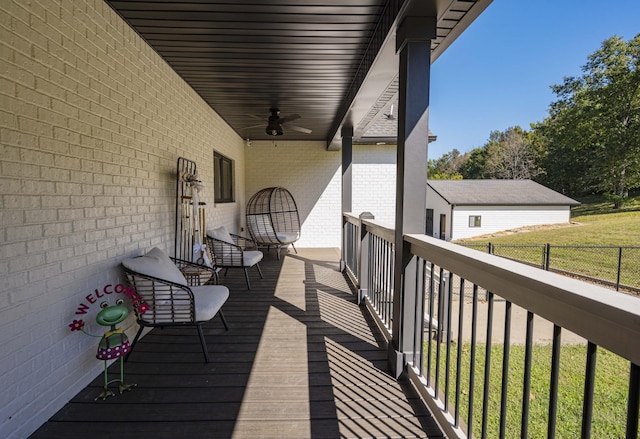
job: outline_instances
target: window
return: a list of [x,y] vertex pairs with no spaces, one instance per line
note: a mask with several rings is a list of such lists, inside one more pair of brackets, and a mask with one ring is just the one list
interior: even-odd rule
[[481,227],[481,216],[469,216],[469,227]]
[[214,201],[217,203],[227,203],[234,202],[234,164],[232,160],[214,151]]

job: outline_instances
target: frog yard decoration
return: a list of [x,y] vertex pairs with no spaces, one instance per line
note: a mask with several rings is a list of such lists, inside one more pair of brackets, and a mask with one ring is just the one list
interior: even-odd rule
[[[124,357],[130,350],[130,342],[124,331],[129,328],[116,327],[121,323],[125,321],[129,314],[122,298],[117,298],[115,305],[110,305],[105,300],[99,304],[101,309],[96,316],[96,322],[101,326],[110,328],[102,335],[95,335],[84,330],[84,320],[74,320],[69,326],[72,331],[79,330],[88,335],[95,337],[101,337],[98,346],[96,358],[104,361],[104,386],[100,394],[95,398],[104,400],[108,397],[116,395],[108,387],[110,383],[119,382],[119,394],[129,390],[137,384],[125,384],[124,379]],[[86,296],[87,301],[91,304],[97,302],[97,298],[102,297],[106,294],[123,293],[132,299],[136,314],[143,314],[149,307],[134,290],[119,284],[112,291],[109,284],[101,290],[95,290],[95,295]],[[119,359],[120,365],[120,378],[108,381],[108,367],[107,360]],[[76,314],[85,314],[90,307],[83,303],[78,308]]]

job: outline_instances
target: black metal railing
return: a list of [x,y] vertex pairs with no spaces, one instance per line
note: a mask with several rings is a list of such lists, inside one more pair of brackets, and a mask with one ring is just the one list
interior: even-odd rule
[[[482,438],[529,437],[540,433],[531,434],[530,427],[545,418],[546,437],[567,436],[566,425],[574,416],[581,437],[637,437],[638,413],[638,380],[640,352],[630,335],[639,330],[640,299],[571,279],[561,279],[558,275],[488,255],[479,258],[467,257],[474,253],[455,255],[463,249],[449,243],[423,242],[414,237],[411,244],[420,261],[422,284],[414,293],[424,297],[424,308],[430,311],[423,327],[416,327],[415,348],[427,362],[413,362],[414,375],[425,382],[428,395],[450,416],[452,430],[461,436]],[[620,374],[627,374],[626,402],[609,398],[606,406],[626,413],[626,427],[617,425],[614,419],[593,420],[594,404],[603,402],[602,393],[596,403],[594,382],[598,369],[595,359],[600,351],[608,352],[601,361],[605,371],[610,358],[614,358]],[[532,380],[542,372],[546,388],[536,390],[536,406],[547,405],[543,418],[537,410],[535,423],[531,422]],[[563,357],[578,350],[584,370],[576,373]],[[582,382],[580,391],[567,395],[567,379]],[[577,407],[580,413],[568,413],[568,399],[582,400]],[[544,354],[550,356],[544,365],[533,368],[534,358]],[[615,341],[621,334],[635,347]],[[515,339],[513,331],[522,332],[524,340]],[[417,316],[407,316],[407,321],[415,321]],[[563,336],[569,337],[568,344],[563,342]],[[562,407],[562,425],[558,422]],[[442,256],[443,245],[448,254]]]
[[536,245],[500,244],[486,243],[488,244],[461,244],[467,247],[528,264],[544,269],[598,283],[616,290],[640,293],[640,246],[590,246],[541,244]]
[[[402,291],[395,291],[393,283],[394,258],[393,231],[362,219],[358,225],[361,242],[359,259],[368,273],[359,282],[364,301],[394,346],[401,346],[406,371],[450,437],[502,438],[507,437],[616,437],[637,438],[640,379],[640,299],[504,258],[472,251],[463,247],[421,235],[404,235],[404,252],[418,261],[403,268],[402,279],[416,279],[416,282],[403,282]],[[393,327],[413,328],[410,343],[394,341],[406,334],[392,334],[393,319],[399,319]],[[415,298],[416,307],[405,308],[404,315],[392,315],[403,307],[393,307],[393,301],[411,301]]]
[[392,324],[392,316],[394,287],[394,246],[390,237],[385,237],[371,232],[367,237],[369,246],[367,296],[372,306],[387,329],[391,332]]
[[343,234],[342,257],[348,274],[354,284],[358,284],[359,263],[360,241],[359,237],[360,231],[360,222],[358,218],[345,214],[343,224]]

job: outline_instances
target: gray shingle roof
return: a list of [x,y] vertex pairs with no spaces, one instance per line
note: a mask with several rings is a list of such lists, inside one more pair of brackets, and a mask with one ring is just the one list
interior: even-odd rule
[[428,180],[427,184],[450,204],[459,205],[579,205],[579,202],[546,187],[531,180]]

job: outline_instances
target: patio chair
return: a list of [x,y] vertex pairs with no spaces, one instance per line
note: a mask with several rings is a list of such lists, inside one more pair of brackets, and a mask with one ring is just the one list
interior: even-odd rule
[[259,263],[263,258],[263,253],[256,249],[255,243],[250,239],[229,233],[224,227],[217,227],[219,228],[207,230],[207,248],[211,253],[214,266],[225,269],[225,276],[229,268],[243,268],[247,287],[250,291],[251,287],[248,273],[248,269],[255,266],[261,278],[264,278]]
[[257,245],[267,247],[268,251],[272,247],[276,249],[278,259],[280,259],[280,250],[291,245],[297,254],[294,244],[300,237],[300,223],[298,210],[295,200],[290,192],[282,187],[270,187],[262,189],[253,195],[247,204],[246,213],[246,219],[247,227],[252,239]]
[[[140,326],[125,360],[130,356],[144,328],[149,327],[196,326],[205,360],[210,362],[202,325],[212,320],[218,313],[227,331],[228,326],[221,309],[229,296],[229,289],[224,286],[210,284],[217,279],[216,269],[169,257],[163,250],[156,247],[143,256],[123,260],[122,264],[127,280],[148,305],[147,311],[137,316],[137,322]],[[189,275],[185,278],[183,271],[193,273],[195,269],[200,272],[210,271],[211,276]],[[211,279],[206,285],[202,285],[204,279]]]

